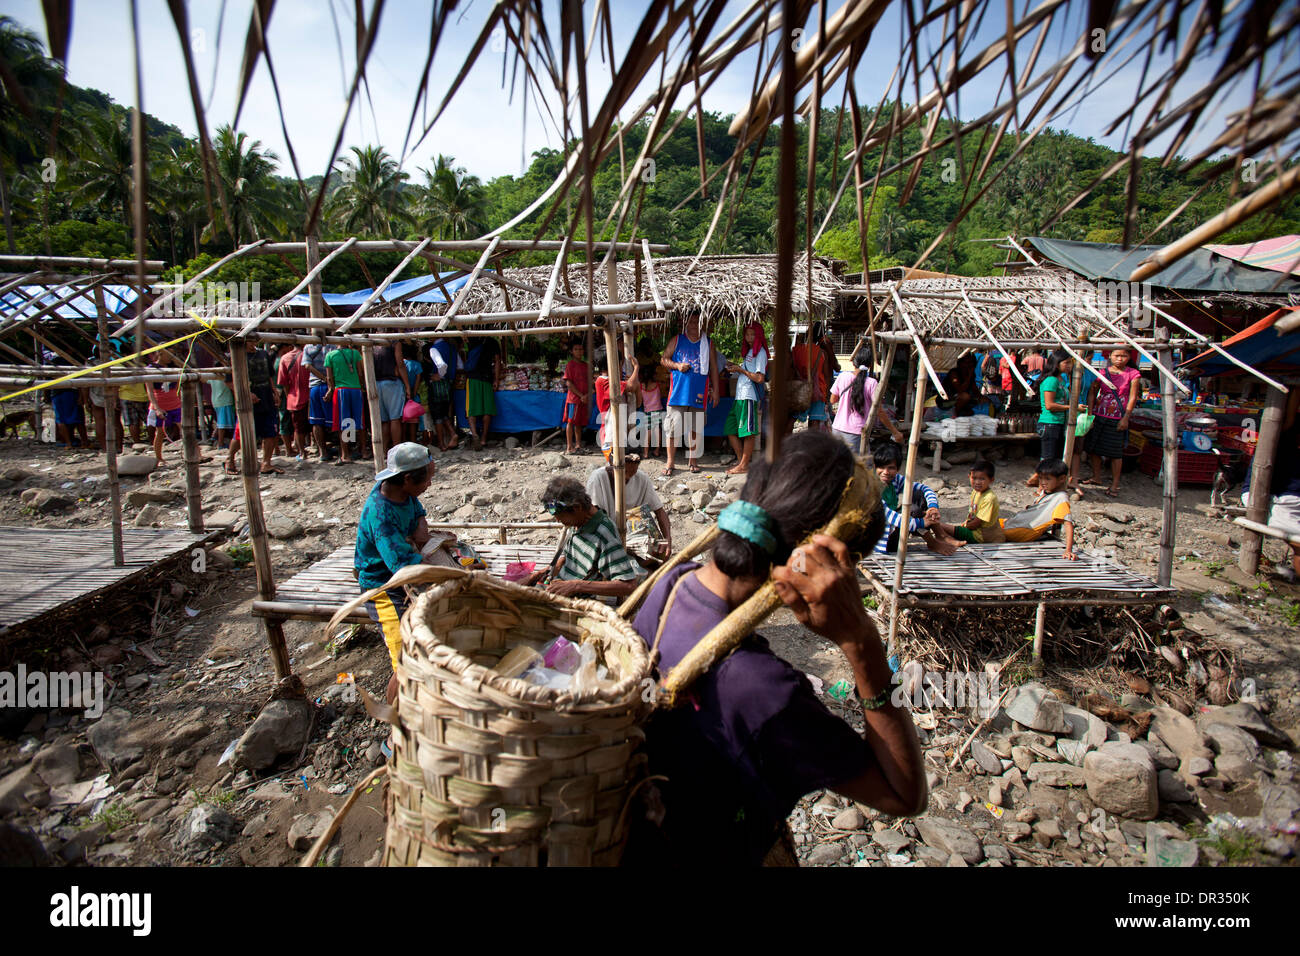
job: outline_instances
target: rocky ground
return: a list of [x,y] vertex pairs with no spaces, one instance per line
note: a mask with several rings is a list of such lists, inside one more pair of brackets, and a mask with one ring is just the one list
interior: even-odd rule
[[[106,714],[94,722],[73,711],[0,714],[0,858],[98,865],[293,865],[357,784],[385,760],[386,733],[336,679],[345,672],[377,697],[387,678],[386,654],[368,627],[327,635],[319,624],[289,622],[285,628],[294,662],[316,707],[281,700],[236,750],[273,688],[263,628],[248,612],[257,590],[247,551],[240,478],[223,475],[219,456],[201,467],[206,521],[231,531],[209,547],[205,563],[171,568],[91,615],[59,623],[55,635],[6,634],[7,654],[31,668],[104,670],[113,684]],[[1296,645],[1300,590],[1269,575],[1248,579],[1235,568],[1235,532],[1197,511],[1209,490],[1180,491],[1176,607],[1185,626],[1236,656],[1232,699],[1244,680],[1253,681],[1254,703],[1214,707],[1193,675],[1175,698],[1104,693],[1131,678],[1107,667],[1069,668],[1054,662],[1050,647],[1041,683],[1025,682],[968,747],[979,718],[957,710],[917,713],[933,796],[924,817],[891,819],[829,793],[808,795],[789,820],[804,863],[815,865],[1145,865],[1150,852],[1167,865],[1294,862],[1300,807],[1291,754],[1300,714],[1300,653]],[[554,472],[584,479],[600,461],[598,452],[567,456],[510,442],[479,452],[438,453],[435,481],[423,500],[431,514],[477,521],[539,519],[538,493]],[[279,581],[351,541],[373,468],[276,459],[287,475],[261,479]],[[0,443],[0,523],[73,528],[108,526],[107,485],[101,456],[14,440]],[[1122,499],[1090,498],[1077,505],[1082,546],[1102,548],[1136,571],[1155,576],[1160,487],[1135,472],[1125,476]],[[742,484],[724,475],[724,456],[705,454],[705,474],[659,478],[660,463],[643,464],[670,506],[677,545],[688,542]],[[123,478],[126,521],[139,525],[184,526],[182,471],[176,463],[145,478]],[[779,612],[765,629],[777,651],[828,689],[849,672],[837,649]],[[383,839],[382,787],[371,785],[358,801],[323,862],[355,866],[376,863]],[[1000,462],[996,487],[1005,513],[1029,502],[1029,461]],[[961,519],[967,499],[964,467],[924,479],[938,490],[947,520]],[[854,709],[827,696],[828,704],[860,728]],[[518,540],[553,541],[552,532],[536,531]]]

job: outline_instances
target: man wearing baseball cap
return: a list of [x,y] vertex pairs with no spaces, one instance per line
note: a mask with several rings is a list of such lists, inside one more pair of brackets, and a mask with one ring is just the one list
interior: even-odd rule
[[[427,448],[413,441],[394,445],[387,454],[387,467],[376,475],[376,481],[364,506],[358,522],[354,567],[362,593],[382,586],[401,568],[426,561],[420,550],[431,537],[425,517],[426,511],[417,498],[429,487],[435,468]],[[387,700],[391,705],[396,698],[397,684],[395,670],[401,651],[400,618],[406,607],[405,593],[399,588],[382,592],[366,605],[367,613],[381,628],[394,670],[388,686]]]

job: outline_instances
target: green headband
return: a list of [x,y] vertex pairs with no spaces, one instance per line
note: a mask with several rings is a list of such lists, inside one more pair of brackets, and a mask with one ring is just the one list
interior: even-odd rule
[[764,509],[748,501],[736,500],[720,513],[717,524],[719,529],[733,534],[758,546],[770,557],[776,552],[776,539],[771,530],[772,522],[770,517]]

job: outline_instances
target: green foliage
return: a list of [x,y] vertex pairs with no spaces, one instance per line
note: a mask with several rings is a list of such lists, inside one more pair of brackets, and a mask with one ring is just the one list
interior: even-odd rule
[[253,551],[251,543],[236,543],[231,545],[227,548],[227,552],[235,563],[237,567],[244,567],[253,561]]
[[111,833],[136,821],[136,815],[134,811],[119,801],[115,801],[105,805],[100,812],[88,821],[87,825],[103,823],[107,830]]
[[211,790],[203,791],[196,789],[190,790],[197,804],[202,805],[206,804],[222,808],[228,807],[235,802],[236,796],[234,791],[215,788]]
[[19,254],[105,258],[128,258],[134,255],[133,245],[127,228],[121,223],[101,218],[93,223],[70,219],[53,224],[47,231],[39,222],[28,225],[16,238]]
[[1291,627],[1300,627],[1300,601],[1293,600],[1286,602],[1282,609],[1283,620]]

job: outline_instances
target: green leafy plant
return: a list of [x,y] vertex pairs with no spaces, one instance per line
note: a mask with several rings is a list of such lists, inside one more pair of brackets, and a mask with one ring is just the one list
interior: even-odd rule
[[203,791],[192,788],[191,792],[194,796],[196,803],[201,805],[206,804],[224,808],[234,804],[236,797],[234,791],[218,789]]
[[252,562],[253,558],[253,551],[251,543],[237,543],[227,547],[227,552],[235,563],[237,567],[243,567]]
[[104,806],[102,810],[89,821],[87,825],[102,823],[106,826],[107,830],[111,833],[136,821],[135,811],[117,800]]
[[878,609],[879,603],[878,598],[873,594],[864,594],[862,597],[862,603],[865,609],[874,610]]
[[1283,604],[1282,613],[1283,617],[1287,624],[1293,627],[1300,627],[1300,600],[1293,600]]
[[1225,566],[1224,562],[1212,559],[1205,561],[1203,565],[1204,571],[1208,576],[1216,577],[1224,570]]

